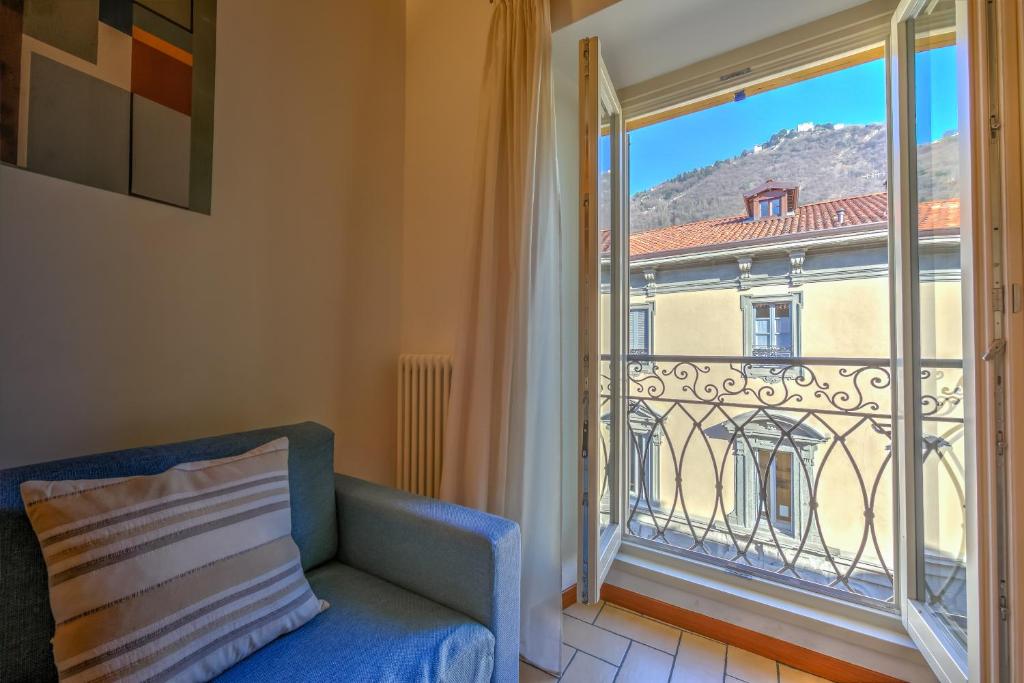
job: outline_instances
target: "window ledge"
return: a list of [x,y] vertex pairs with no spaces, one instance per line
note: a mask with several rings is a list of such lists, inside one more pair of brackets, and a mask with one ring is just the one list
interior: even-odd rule
[[814,651],[910,681],[934,681],[934,676],[904,628],[899,616],[729,572],[624,541],[607,577],[606,582],[670,604],[774,637]]

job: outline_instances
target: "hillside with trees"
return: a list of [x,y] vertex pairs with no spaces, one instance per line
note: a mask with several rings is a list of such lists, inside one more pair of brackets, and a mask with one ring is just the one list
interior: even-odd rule
[[[885,126],[880,124],[859,125],[823,124],[807,130],[788,129],[777,132],[767,141],[734,157],[677,175],[648,190],[635,193],[630,200],[630,224],[633,231],[680,224],[707,218],[742,214],[744,210],[742,195],[769,179],[799,184],[801,205],[829,199],[887,191],[887,147]],[[922,188],[922,199],[938,199],[954,196],[957,173],[957,147],[955,134],[920,146],[919,174],[927,179]]]

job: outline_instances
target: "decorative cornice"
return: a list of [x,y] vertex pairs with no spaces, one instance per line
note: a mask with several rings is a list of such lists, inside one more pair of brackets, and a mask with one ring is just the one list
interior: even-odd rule
[[739,272],[738,279],[739,287],[741,290],[749,287],[749,281],[751,277],[751,270],[753,260],[751,256],[742,256],[737,258],[738,268]]

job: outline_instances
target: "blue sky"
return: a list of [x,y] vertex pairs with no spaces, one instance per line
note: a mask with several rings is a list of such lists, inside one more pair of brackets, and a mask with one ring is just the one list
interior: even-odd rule
[[[886,102],[884,60],[877,60],[854,67],[633,131],[630,135],[630,194],[647,189],[680,173],[731,157],[764,142],[780,129],[793,128],[802,122],[860,124],[884,122]],[[955,79],[946,76],[956,72],[953,46],[918,54],[918,99],[931,98],[932,104],[943,103],[947,106],[934,108],[926,125],[919,125],[918,141],[933,140],[956,128]]]

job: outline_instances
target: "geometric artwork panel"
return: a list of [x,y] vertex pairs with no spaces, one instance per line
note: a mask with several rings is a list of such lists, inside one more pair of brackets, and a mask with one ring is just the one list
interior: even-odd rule
[[34,133],[27,141],[26,167],[34,171],[75,182],[124,193],[129,191],[129,170],[127,162],[130,156],[128,126],[131,115],[130,94],[118,87],[37,53],[32,57],[31,68],[28,129]]
[[188,173],[190,158],[190,117],[177,110],[165,106],[137,94],[133,94],[131,190],[133,194],[181,206],[187,205],[189,193]]
[[133,195],[205,213],[211,212],[214,89],[217,0],[0,0],[0,162],[86,185]]

